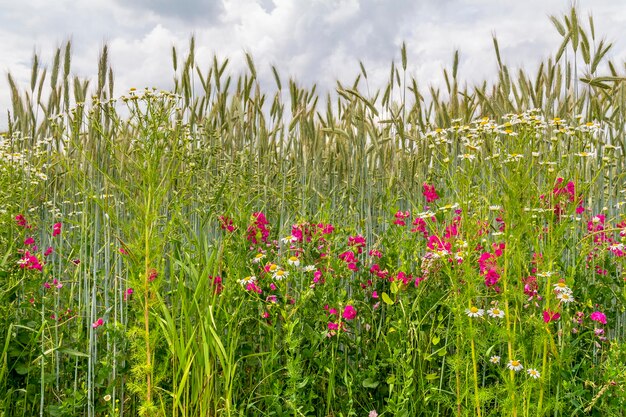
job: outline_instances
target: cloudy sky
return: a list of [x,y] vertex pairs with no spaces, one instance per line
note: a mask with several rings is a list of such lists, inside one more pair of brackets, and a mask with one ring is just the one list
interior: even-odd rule
[[[322,91],[334,87],[336,79],[348,84],[355,79],[361,60],[368,73],[372,88],[381,87],[388,74],[391,60],[399,60],[401,43],[406,41],[410,74],[424,85],[442,83],[442,68],[451,66],[453,50],[460,49],[459,77],[471,82],[493,77],[496,67],[491,37],[494,32],[499,39],[503,60],[511,66],[532,69],[540,61],[556,51],[561,39],[549,20],[548,15],[560,15],[569,9],[570,0],[126,0],[0,0],[0,65],[3,75],[0,85],[0,126],[6,126],[6,112],[10,104],[5,73],[10,72],[24,89],[28,86],[33,52],[38,52],[44,64],[50,65],[54,49],[70,38],[73,43],[73,73],[82,77],[94,77],[97,70],[97,57],[103,45],[108,44],[116,81],[116,94],[121,95],[131,87],[170,87],[172,78],[171,47],[176,45],[182,57],[192,34],[196,36],[197,62],[205,66],[215,54],[220,58],[230,58],[232,73],[237,74],[245,68],[244,51],[252,53],[261,80],[273,89],[270,65],[276,65],[283,80],[294,76],[304,87],[317,83]],[[593,13],[597,38],[605,37],[615,44],[610,56],[621,64],[626,58],[626,0],[578,0],[579,14],[584,17]]]

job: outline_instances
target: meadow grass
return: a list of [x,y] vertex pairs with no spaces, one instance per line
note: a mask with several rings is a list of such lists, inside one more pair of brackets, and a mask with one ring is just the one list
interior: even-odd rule
[[283,101],[283,83],[275,67],[276,88],[269,93],[260,86],[252,57],[247,57],[248,71],[234,78],[216,57],[208,71],[195,65],[193,37],[184,60],[173,49],[174,90],[134,89],[117,98],[106,46],[102,51],[96,80],[71,78],[71,44],[57,50],[49,73],[34,57],[30,88],[20,89],[9,75],[13,104],[0,150],[0,289],[0,414],[7,416],[166,416],[367,416],[624,415],[626,286],[624,196],[626,85],[620,68],[605,58],[611,44],[597,40],[592,18],[582,21],[575,10],[552,21],[564,42],[534,75],[511,71],[500,59],[498,40],[494,39],[499,80],[469,88],[459,82],[457,52],[451,70],[445,70],[446,90],[422,89],[407,74],[406,46],[402,46],[400,63],[391,65],[388,85],[370,96],[359,87],[368,78],[365,67],[351,86],[342,85],[322,103],[315,91],[287,82],[289,100]]

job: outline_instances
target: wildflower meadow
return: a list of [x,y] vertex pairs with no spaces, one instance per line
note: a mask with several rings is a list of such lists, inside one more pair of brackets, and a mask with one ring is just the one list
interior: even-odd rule
[[225,59],[202,69],[194,63],[194,38],[183,55],[172,49],[174,89],[137,88],[117,97],[106,46],[101,50],[98,76],[90,80],[71,76],[71,43],[58,49],[49,67],[34,57],[31,84],[21,87],[8,75],[13,102],[0,146],[0,416],[556,416],[626,416],[626,170],[626,66],[606,58],[611,45],[598,36],[592,20],[573,10],[550,21],[562,37],[560,48],[533,73],[509,68],[500,58],[498,40],[493,38],[498,79],[468,87],[458,72],[459,52],[453,54],[444,89],[424,86],[407,73],[406,46],[401,47],[399,61],[391,63],[388,84],[370,92],[365,66],[354,82],[325,97],[293,80],[285,81],[274,67],[275,86],[260,86],[251,55],[245,73],[232,74]]

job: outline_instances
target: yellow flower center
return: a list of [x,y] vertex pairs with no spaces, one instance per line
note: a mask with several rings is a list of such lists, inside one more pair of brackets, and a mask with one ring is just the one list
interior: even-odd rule
[[474,306],[470,308],[470,312],[474,314],[478,312],[478,308]]
[[496,308],[495,307],[492,311],[494,315],[498,315],[500,312],[500,310]]
[[512,366],[516,367],[520,365],[520,362],[516,360],[513,360],[511,363]]

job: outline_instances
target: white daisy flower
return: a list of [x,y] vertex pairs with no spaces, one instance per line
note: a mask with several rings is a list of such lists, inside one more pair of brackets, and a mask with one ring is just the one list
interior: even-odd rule
[[289,272],[282,269],[277,269],[274,273],[273,278],[276,280],[282,280],[288,277],[289,273]]
[[509,369],[517,372],[523,369],[523,367],[520,361],[516,360],[509,360],[507,364],[507,368]]
[[573,295],[569,292],[561,292],[557,294],[557,299],[564,303],[570,303],[575,301]]
[[500,356],[495,355],[490,357],[489,361],[494,364],[499,364],[501,359]]
[[487,310],[487,313],[490,317],[495,318],[504,318],[505,314],[506,313],[502,310],[496,307],[490,308],[492,309]]
[[245,286],[250,283],[254,283],[256,281],[256,277],[253,275],[254,276],[249,276],[239,279],[237,282],[243,286]]
[[297,240],[297,238],[291,235],[290,235],[281,239],[283,243],[287,243],[296,242]]
[[266,257],[266,255],[262,253],[257,253],[253,259],[252,260],[253,263],[259,263],[262,259]]
[[528,375],[533,378],[536,379],[540,378],[541,375],[540,374],[537,370],[533,368],[529,368],[527,371]]
[[484,310],[482,309],[480,309],[474,306],[471,307],[465,310],[467,316],[472,317],[482,317],[484,314]]
[[300,265],[300,261],[298,257],[294,256],[291,256],[288,260],[288,264],[292,265],[297,267],[298,266]]
[[566,285],[564,281],[559,281],[559,282],[553,285],[554,291],[558,293],[566,293],[571,294],[572,292],[572,290]]
[[304,272],[314,272],[316,269],[317,268],[313,265],[305,265],[303,269]]

